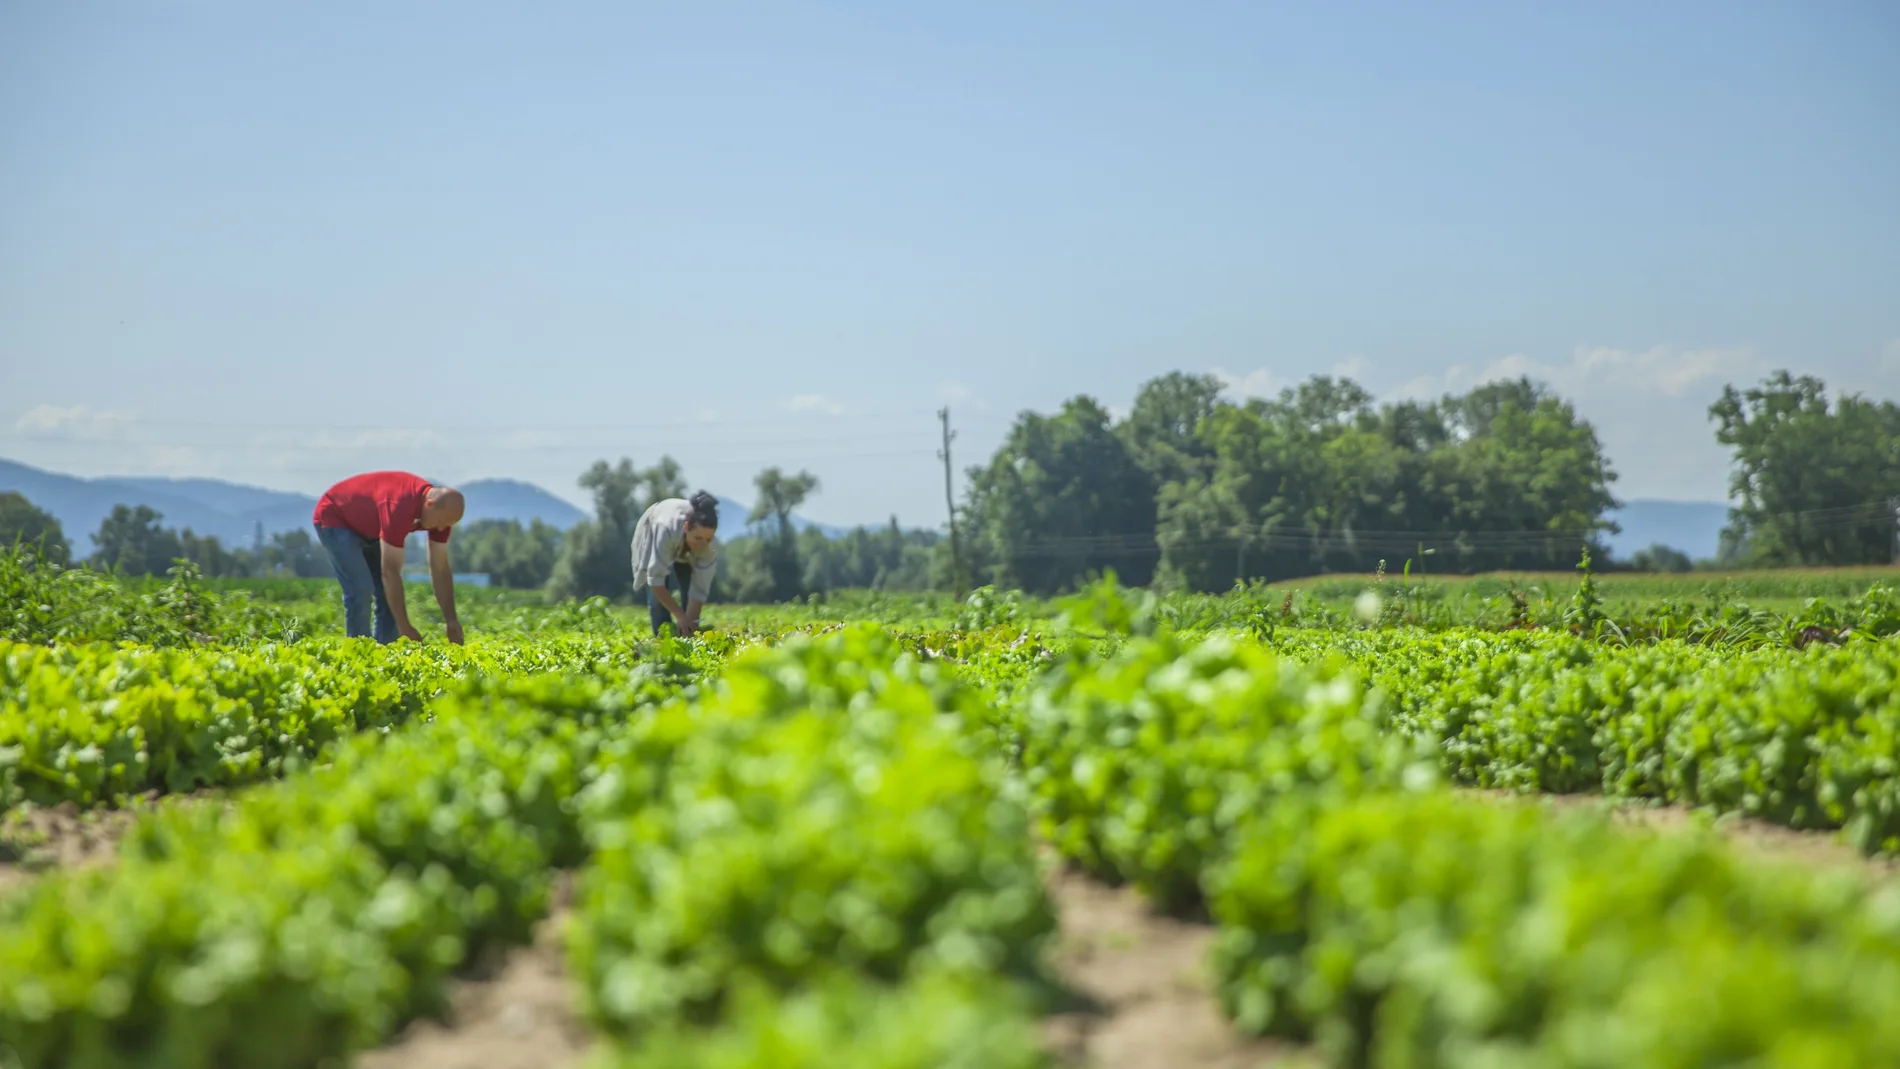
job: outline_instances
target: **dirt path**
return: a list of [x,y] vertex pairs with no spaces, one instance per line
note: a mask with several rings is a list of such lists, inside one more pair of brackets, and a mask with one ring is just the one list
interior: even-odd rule
[[1874,878],[1884,880],[1900,878],[1900,857],[1866,855],[1843,841],[1837,832],[1798,830],[1760,820],[1733,815],[1712,817],[1682,804],[1653,805],[1643,801],[1590,795],[1516,794],[1510,791],[1470,788],[1463,792],[1481,797],[1540,802],[1555,810],[1594,809],[1606,812],[1617,824],[1664,833],[1693,832],[1704,820],[1712,820],[1711,829],[1743,854],[1767,861],[1811,867],[1854,867]]
[[76,804],[68,802],[52,808],[22,807],[0,816],[0,893],[30,881],[42,872],[55,868],[75,869],[110,863],[117,855],[118,841],[150,807],[81,810]]
[[[1106,887],[1078,874],[1058,872],[1050,880],[1062,924],[1053,963],[1085,1006],[1044,1021],[1043,1036],[1051,1052],[1076,1069],[1254,1069],[1259,1066],[1302,1067],[1281,1045],[1243,1040],[1222,1017],[1208,983],[1205,954],[1214,930],[1209,926],[1153,915],[1133,891]],[[567,916],[572,880],[563,876],[550,917],[538,927],[533,945],[510,952],[490,975],[456,982],[449,1021],[414,1023],[389,1046],[358,1056],[355,1069],[574,1069],[592,1052],[592,1036],[575,1011],[575,990],[565,968],[561,930]]]
[[1075,872],[1057,870],[1049,885],[1057,906],[1060,929],[1053,962],[1068,985],[1091,1005],[1044,1021],[1043,1035],[1049,1049],[1069,1065],[1091,1069],[1251,1069],[1258,1066],[1312,1066],[1286,1045],[1242,1038],[1222,1015],[1211,986],[1205,955],[1215,932],[1211,926],[1155,915],[1132,889],[1108,887]]
[[354,1062],[356,1069],[568,1069],[582,1064],[593,1045],[592,1031],[577,1016],[575,990],[566,968],[563,934],[572,899],[572,874],[563,873],[556,884],[551,914],[537,925],[532,945],[511,950],[488,975],[457,981],[451,996],[452,1013],[448,1022],[415,1021],[387,1047],[359,1055]]

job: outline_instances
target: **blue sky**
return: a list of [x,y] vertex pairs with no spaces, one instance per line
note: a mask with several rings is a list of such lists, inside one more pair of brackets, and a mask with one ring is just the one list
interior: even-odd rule
[[202,474],[309,492],[366,467],[525,478],[578,500],[574,476],[596,457],[675,455],[696,484],[744,498],[761,466],[809,467],[824,483],[805,513],[833,522],[942,521],[934,409],[952,406],[960,467],[988,457],[1016,412],[1084,393],[1124,407],[1143,380],[1173,369],[1222,374],[1236,394],[1272,392],[1315,372],[1347,372],[1382,397],[1425,396],[1523,372],[1564,391],[1604,433],[1625,497],[1723,498],[1727,462],[1703,413],[1723,385],[1787,366],[1864,393],[1900,397],[1900,5],[1867,2],[770,4],[80,3],[0,5],[0,456],[81,474]]

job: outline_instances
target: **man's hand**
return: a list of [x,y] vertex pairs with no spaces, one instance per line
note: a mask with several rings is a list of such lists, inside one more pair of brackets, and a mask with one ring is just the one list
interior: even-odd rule
[[424,640],[421,634],[413,625],[406,623],[399,625],[401,637],[420,643]]
[[463,629],[458,620],[445,623],[446,638],[452,643],[458,645],[463,645],[465,640]]

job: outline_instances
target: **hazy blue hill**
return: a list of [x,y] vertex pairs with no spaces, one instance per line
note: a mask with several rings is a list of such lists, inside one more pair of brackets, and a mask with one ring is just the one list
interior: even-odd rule
[[202,506],[233,517],[266,516],[302,508],[306,521],[315,504],[315,498],[294,492],[280,491],[204,478],[181,478],[108,476],[93,481],[96,485],[129,487],[140,493],[158,494],[194,502]]
[[[204,478],[112,477],[89,479],[52,472],[0,458],[0,491],[17,491],[57,518],[80,556],[92,552],[91,536],[116,505],[146,505],[163,514],[163,525],[216,536],[229,547],[250,546],[261,520],[264,536],[309,527],[315,497]],[[587,512],[534,484],[510,479],[480,479],[459,484],[469,502],[468,519],[513,519],[526,524],[538,519],[564,531],[588,516]],[[721,497],[721,519],[728,538],[744,531],[748,506],[734,499]],[[793,516],[798,529],[814,527],[835,538],[846,529]]]
[[[17,491],[59,520],[66,536],[80,555],[92,552],[91,536],[116,504],[146,505],[163,514],[165,525],[215,535],[228,541],[239,529],[234,517],[170,489],[132,486],[107,480],[89,480],[46,471],[7,460],[0,460],[0,490]],[[248,529],[242,533],[247,544],[250,536]]]
[[526,525],[536,519],[562,530],[566,530],[587,517],[587,513],[546,490],[530,483],[506,479],[485,479],[472,481],[458,485],[467,499],[467,520],[500,519],[514,519]]

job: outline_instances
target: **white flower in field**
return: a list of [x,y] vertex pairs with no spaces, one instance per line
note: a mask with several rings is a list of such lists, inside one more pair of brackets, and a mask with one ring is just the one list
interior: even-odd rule
[[1359,595],[1354,603],[1355,614],[1364,622],[1368,624],[1376,623],[1380,617],[1383,606],[1383,600],[1377,592],[1372,590],[1366,590]]

